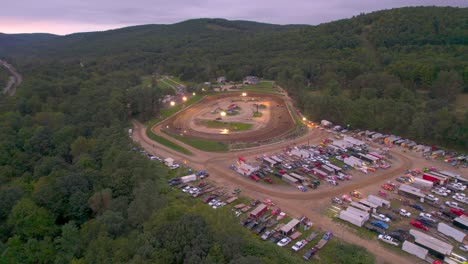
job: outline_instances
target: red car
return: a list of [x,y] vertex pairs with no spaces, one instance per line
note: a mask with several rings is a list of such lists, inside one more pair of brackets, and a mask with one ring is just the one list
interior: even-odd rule
[[283,175],[287,173],[286,172],[285,170],[279,170],[278,172]]
[[273,184],[273,182],[271,178],[264,178],[264,181],[268,183]]
[[394,187],[388,184],[384,184],[383,183],[382,188],[389,191],[393,191],[394,189]]
[[465,212],[460,209],[450,208],[450,211],[458,216],[461,216],[466,214]]
[[413,220],[412,221],[411,219],[410,224],[417,228],[421,229],[425,231],[426,231],[430,230],[419,221]]
[[259,177],[255,175],[251,175],[250,178],[255,181],[257,182],[261,179]]

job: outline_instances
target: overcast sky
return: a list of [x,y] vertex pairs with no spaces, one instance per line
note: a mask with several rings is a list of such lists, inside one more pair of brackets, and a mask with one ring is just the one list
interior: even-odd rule
[[308,24],[315,25],[321,23],[354,16],[364,12],[407,6],[430,5],[468,7],[468,0],[239,0],[233,1],[223,0],[85,0],[4,0],[0,9],[0,32],[9,33],[16,33],[45,32],[59,34],[66,34],[78,32],[103,30],[133,25],[150,24],[168,24],[195,18],[224,18],[234,20],[247,20],[279,24]]

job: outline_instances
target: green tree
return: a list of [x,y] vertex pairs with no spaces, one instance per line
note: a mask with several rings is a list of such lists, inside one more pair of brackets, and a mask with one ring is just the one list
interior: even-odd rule
[[14,233],[24,238],[44,238],[42,237],[53,235],[56,229],[52,215],[45,209],[38,206],[31,200],[27,198],[23,198],[16,203],[8,217],[7,223]]

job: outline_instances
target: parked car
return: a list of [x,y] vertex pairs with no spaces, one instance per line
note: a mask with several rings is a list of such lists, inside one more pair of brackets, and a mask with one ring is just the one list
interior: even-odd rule
[[275,232],[274,230],[269,230],[264,233],[263,234],[261,237],[262,240],[265,241],[271,237]]
[[316,253],[319,249],[316,247],[314,247],[310,249],[303,255],[303,258],[306,260],[310,260],[310,258],[312,258]]
[[341,204],[344,202],[340,199],[341,198],[335,197],[333,198],[332,199],[332,203]]
[[388,229],[389,226],[387,226],[389,225],[379,220],[377,221],[371,221],[370,223],[375,226],[380,228],[387,229]]
[[419,216],[423,218],[429,220],[427,221],[435,222],[433,223],[437,222],[435,218],[433,217],[434,216],[428,213],[420,213]]
[[463,208],[459,206],[457,202],[447,201],[446,200],[445,204],[450,207],[456,209],[458,209],[464,211],[464,209]]
[[431,190],[431,192],[435,193],[435,194],[446,197],[447,195],[448,197],[448,193],[447,193],[442,190],[438,188],[434,188],[436,189]]
[[410,204],[409,206],[417,210],[421,211],[425,211],[424,207],[418,204]]
[[411,213],[407,211],[404,209],[400,209],[400,215],[404,216],[405,217],[411,217]]
[[411,219],[410,224],[417,228],[421,229],[425,231],[426,231],[430,230],[419,221],[413,220],[412,221]]
[[296,252],[300,250],[306,245],[307,245],[308,241],[306,240],[302,240],[297,242],[292,246],[292,250]]
[[435,202],[439,200],[440,199],[436,197],[433,195],[430,194],[426,195],[425,199],[429,200],[430,201]]
[[459,249],[465,252],[468,252],[468,245],[464,244],[463,244],[459,246]]
[[390,219],[384,215],[382,214],[372,214],[371,216],[376,219],[386,222],[390,222]]
[[270,241],[273,241],[271,242],[276,243],[280,241],[283,237],[280,233],[279,233],[272,235],[270,239]]
[[249,217],[250,218],[247,218],[242,221],[241,220],[241,224],[244,226],[248,226],[247,225],[254,221],[254,219]]
[[420,222],[424,225],[431,227],[434,227],[435,226],[435,222],[432,221],[426,218],[424,218],[420,216],[419,216],[415,219]]
[[278,246],[283,247],[290,243],[291,241],[292,240],[288,237],[285,237],[283,238],[278,242],[277,243]]
[[379,236],[378,234],[378,239],[384,242],[395,246],[399,246],[399,243],[392,238],[391,236],[387,235],[380,234]]
[[399,241],[409,240],[413,240],[414,238],[409,232],[408,230],[400,229],[396,229],[389,232],[388,231],[388,235]]

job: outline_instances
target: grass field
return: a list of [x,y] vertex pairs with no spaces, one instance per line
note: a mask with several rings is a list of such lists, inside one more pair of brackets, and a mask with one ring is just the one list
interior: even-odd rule
[[255,85],[244,85],[242,88],[243,91],[266,92],[270,92],[277,93],[278,91],[278,89],[274,88],[273,85],[273,81],[269,81],[265,80],[266,81],[260,81],[259,84]]
[[203,123],[209,128],[213,128],[228,129],[231,131],[243,131],[252,129],[253,125],[252,124],[235,122],[225,122],[214,120],[209,120]]
[[147,129],[147,135],[153,140],[163,145],[181,153],[189,155],[193,155],[193,153],[187,149],[165,138],[155,134],[151,131],[152,126],[148,126]]
[[258,117],[262,117],[263,114],[260,112],[254,112],[253,115],[254,118]]
[[229,146],[225,143],[201,139],[186,137],[170,133],[164,130],[162,130],[163,132],[172,137],[180,141],[193,147],[203,151],[214,152],[225,152],[229,150]]
[[[161,89],[163,94],[165,95],[169,94],[170,95],[175,95],[175,93],[174,89],[163,82],[159,80],[157,82],[157,86]],[[145,87],[149,86],[151,83],[152,76],[145,76],[143,77],[142,78],[142,85]]]

